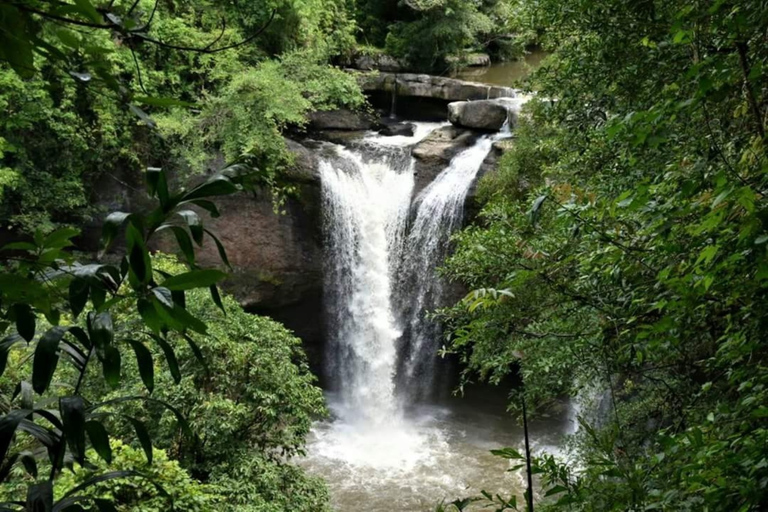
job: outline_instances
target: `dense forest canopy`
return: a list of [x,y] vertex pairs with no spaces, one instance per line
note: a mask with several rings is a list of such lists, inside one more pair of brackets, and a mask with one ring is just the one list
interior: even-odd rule
[[[484,50],[496,60],[518,57],[534,42],[552,53],[526,85],[536,93],[517,122],[513,148],[480,183],[481,216],[455,237],[456,250],[440,271],[472,291],[463,302],[437,312],[446,327],[445,351],[461,358],[464,380],[499,383],[512,374],[524,382],[510,397],[510,409],[540,413],[562,396],[579,396],[586,405],[569,463],[543,456],[533,465],[544,491],[536,510],[622,511],[626,510],[759,511],[768,503],[768,355],[765,338],[768,234],[766,230],[768,6],[761,0],[519,0],[273,0],[257,2],[117,0],[108,2],[24,0],[0,3],[0,230],[15,240],[0,257],[0,500],[13,510],[164,510],[173,499],[178,510],[288,511],[329,509],[325,485],[285,460],[301,452],[312,421],[326,412],[298,339],[272,320],[248,314],[215,286],[226,274],[196,267],[196,247],[209,237],[199,213],[218,215],[215,199],[242,189],[291,194],[285,172],[293,163],[283,135],[304,128],[312,111],[367,107],[356,80],[340,68],[360,54],[391,54],[419,71],[445,72],[450,58]],[[95,207],[100,179],[123,180],[138,175],[152,202],[144,213],[113,213],[104,226],[104,250],[118,243],[102,262],[70,251],[79,227],[106,214]],[[179,245],[179,260],[148,250],[152,237],[165,230]],[[496,497],[497,511],[523,507]]]
[[468,376],[498,381],[510,372],[520,371],[526,386],[521,391],[530,407],[542,407],[560,395],[580,393],[599,414],[585,415],[575,462],[567,468],[544,459],[539,469],[559,510],[761,510],[768,499],[768,408],[765,329],[766,245],[766,79],[768,11],[764,2],[642,2],[620,0],[604,2],[536,2],[532,13],[555,53],[534,78],[541,100],[533,101],[500,170],[480,183],[485,201],[481,222],[457,237],[458,248],[444,272],[477,290],[464,303],[443,313],[453,327],[448,349],[462,355]]

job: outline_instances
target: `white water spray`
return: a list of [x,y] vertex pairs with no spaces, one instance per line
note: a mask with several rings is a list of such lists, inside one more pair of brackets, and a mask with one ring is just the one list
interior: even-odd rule
[[429,312],[446,305],[446,283],[436,275],[436,269],[448,254],[451,236],[462,224],[466,197],[485,159],[495,142],[511,136],[508,122],[498,134],[483,136],[472,146],[458,154],[441,174],[420,193],[415,202],[416,214],[406,242],[407,251],[405,256],[403,277],[399,287],[400,300],[403,304],[405,326],[408,333],[409,345],[400,383],[412,401],[428,398],[435,388],[437,355],[440,339],[440,326],[425,317]]
[[382,158],[375,162],[366,161],[361,154],[337,147],[337,158],[322,161],[320,168],[323,190],[323,205],[326,218],[329,247],[326,276],[329,301],[332,305],[330,353],[329,361],[330,371],[338,380],[337,384],[350,411],[354,411],[356,420],[378,425],[399,415],[394,393],[394,378],[397,353],[396,343],[401,334],[397,327],[391,299],[394,262],[392,256],[400,253],[413,184],[413,174],[409,165],[399,167],[393,164],[394,158]]

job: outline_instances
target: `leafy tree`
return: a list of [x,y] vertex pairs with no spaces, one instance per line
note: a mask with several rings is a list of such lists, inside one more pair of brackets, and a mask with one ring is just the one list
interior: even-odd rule
[[528,403],[542,407],[563,393],[592,388],[597,391],[592,410],[608,412],[582,418],[574,467],[545,456],[538,464],[546,495],[538,509],[556,510],[759,510],[768,499],[768,467],[765,456],[767,414],[764,295],[766,142],[765,34],[766,12],[760,2],[612,2],[539,2],[532,6],[533,18],[556,54],[534,79],[542,100],[533,102],[527,120],[499,174],[485,182],[486,203],[480,223],[458,236],[458,249],[445,271],[476,289],[463,304],[444,313],[453,325],[450,348],[466,359],[469,375],[496,378],[513,371],[522,374]]
[[[121,380],[121,362],[134,352],[144,384],[150,394],[154,389],[152,358],[143,342],[136,339],[136,331],[122,329],[112,312],[121,305],[131,303],[153,342],[159,345],[177,382],[181,378],[174,350],[168,341],[168,332],[180,332],[199,357],[203,358],[190,333],[207,334],[207,325],[188,311],[185,300],[187,290],[208,287],[215,303],[222,304],[216,285],[226,274],[217,270],[196,269],[193,241],[201,246],[206,235],[211,236],[225,262],[227,257],[220,242],[205,229],[199,215],[189,207],[196,206],[217,216],[216,206],[208,198],[236,192],[247,168],[235,164],[191,190],[170,194],[164,171],[150,168],[147,172],[148,192],[160,205],[147,215],[112,212],[104,225],[104,251],[109,248],[124,225],[126,254],[117,265],[96,263],[80,265],[65,251],[78,230],[64,229],[45,235],[38,230],[33,241],[8,244],[4,251],[17,251],[18,256],[8,256],[0,274],[3,338],[0,342],[0,377],[5,370],[11,349],[29,343],[34,349],[31,367],[17,384],[12,396],[3,395],[3,415],[0,419],[0,455],[3,461],[0,477],[5,482],[14,466],[20,463],[36,481],[28,487],[26,500],[13,501],[13,505],[26,510],[69,510],[84,498],[77,493],[88,485],[117,478],[143,477],[135,470],[109,472],[72,489],[53,503],[53,482],[66,466],[76,465],[87,467],[86,448],[88,441],[100,457],[110,463],[112,455],[105,423],[108,418],[120,418],[132,425],[148,459],[152,461],[152,446],[146,427],[139,419],[120,414],[120,404],[135,402],[154,404],[171,410],[187,442],[196,442],[188,423],[178,409],[149,395],[120,396],[107,400],[92,400],[84,384],[91,369],[98,364],[108,387],[119,388]],[[192,270],[174,275],[154,270],[147,246],[153,236],[162,231],[172,232]],[[45,467],[47,477],[37,480],[39,463]],[[68,368],[59,368],[60,359]]]
[[[91,187],[104,181],[137,182],[143,168],[158,165],[179,178],[203,171],[224,151],[230,162],[248,152],[258,160],[263,183],[276,183],[290,159],[280,132],[289,126],[304,125],[309,110],[361,105],[364,100],[354,78],[327,65],[334,56],[350,52],[355,24],[347,18],[342,3],[293,0],[237,5],[225,2],[190,1],[172,5],[151,0],[106,2],[49,3],[26,0],[2,6],[0,39],[9,56],[0,59],[0,139],[0,174],[2,227],[16,231],[50,230],[58,224],[81,225],[102,212],[93,211]],[[249,83],[234,87],[232,77],[250,77]],[[166,139],[149,129],[159,124]],[[270,30],[281,40],[273,43]]]

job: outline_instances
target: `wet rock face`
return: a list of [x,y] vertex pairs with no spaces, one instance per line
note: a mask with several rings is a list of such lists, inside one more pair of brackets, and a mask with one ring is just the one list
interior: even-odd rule
[[460,127],[452,126],[446,126],[433,132],[413,148],[412,155],[416,159],[414,196],[424,189],[439,173],[443,171],[457,153],[473,144],[477,138],[478,134]]
[[394,124],[390,124],[385,126],[381,129],[379,131],[380,134],[386,136],[405,136],[410,137],[414,135],[416,126],[412,123],[398,123]]

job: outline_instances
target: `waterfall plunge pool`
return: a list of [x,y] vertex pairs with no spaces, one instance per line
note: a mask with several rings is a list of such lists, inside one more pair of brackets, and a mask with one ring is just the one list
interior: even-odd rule
[[[512,446],[522,453],[524,449],[523,429],[505,410],[505,395],[497,390],[484,388],[481,393],[470,393],[464,397],[453,397],[437,402],[415,405],[404,411],[402,417],[385,424],[373,425],[346,420],[354,415],[347,411],[340,397],[330,392],[327,396],[332,418],[315,425],[309,437],[306,457],[297,460],[310,474],[323,478],[329,487],[334,508],[340,512],[433,511],[440,502],[480,495],[482,490],[508,497],[515,493],[521,503],[525,486],[525,474],[521,471],[509,472],[510,462],[491,454],[490,450]],[[563,437],[575,430],[575,412],[567,402],[546,417],[531,421],[530,427],[532,446],[535,452],[559,453]]]

